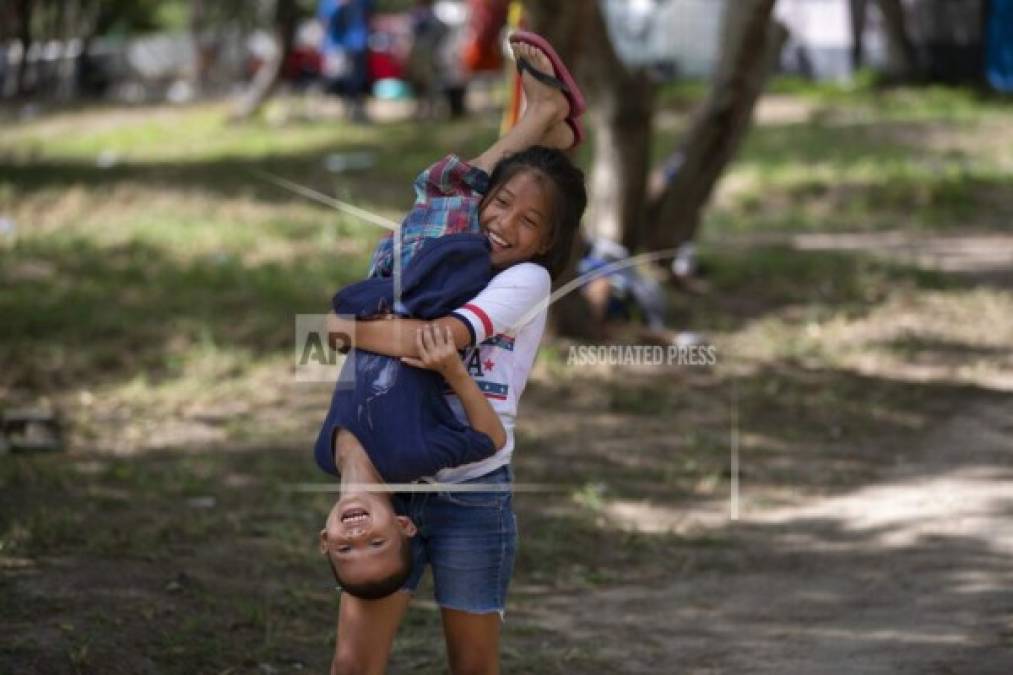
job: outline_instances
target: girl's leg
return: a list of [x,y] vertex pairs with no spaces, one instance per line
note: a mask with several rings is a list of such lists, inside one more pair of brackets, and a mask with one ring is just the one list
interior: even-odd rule
[[499,671],[499,642],[501,626],[501,619],[498,613],[475,614],[442,607],[442,620],[447,648],[450,671],[453,675],[497,675]]
[[[509,491],[455,492],[435,495],[428,505],[425,517],[436,601],[440,605],[450,671],[455,675],[498,673],[501,614],[504,609],[517,546],[516,520],[512,508],[512,497]],[[511,479],[509,467],[502,468],[467,482],[486,484],[493,483],[508,484]]]
[[[477,158],[469,163],[489,173],[503,157],[526,149],[535,145],[544,144],[560,148],[568,147],[572,140],[572,135],[564,121],[569,111],[569,104],[563,93],[537,80],[526,71],[521,78],[526,102],[524,113],[516,125]],[[524,58],[537,70],[551,74],[553,70],[551,62],[543,52],[532,45],[514,42],[511,46],[516,58]]]
[[397,592],[379,600],[365,601],[345,593],[341,596],[335,653],[331,669],[331,675],[359,674],[380,675],[384,673],[396,632],[411,598],[411,594],[407,592]]

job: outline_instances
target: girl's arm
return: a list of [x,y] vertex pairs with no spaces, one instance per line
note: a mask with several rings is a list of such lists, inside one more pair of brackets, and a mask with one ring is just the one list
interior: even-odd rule
[[432,321],[398,318],[359,321],[330,314],[327,322],[332,349],[338,341],[347,346],[351,341],[358,348],[393,357],[419,357],[415,336],[417,330],[431,322],[443,331],[450,328],[455,347],[460,348],[475,344],[502,333],[510,333],[532,317],[532,312],[545,307],[550,296],[551,280],[548,272],[541,266],[529,263],[520,263],[498,273],[480,293],[452,313]]
[[402,357],[402,361],[410,366],[429,369],[440,373],[449,384],[461,402],[469,422],[474,429],[489,436],[497,450],[502,448],[506,442],[506,432],[498,415],[493,409],[465,368],[458,354],[450,327],[441,329],[431,323],[416,331],[415,342],[419,357]]
[[347,345],[350,339],[353,346],[359,349],[393,357],[419,357],[417,334],[419,330],[428,325],[434,325],[442,333],[449,329],[455,349],[463,348],[471,343],[471,336],[467,326],[461,321],[451,316],[442,317],[433,321],[425,321],[391,316],[387,319],[365,320],[356,320],[338,316],[332,312],[328,315],[327,326],[331,347],[336,348],[339,341]]

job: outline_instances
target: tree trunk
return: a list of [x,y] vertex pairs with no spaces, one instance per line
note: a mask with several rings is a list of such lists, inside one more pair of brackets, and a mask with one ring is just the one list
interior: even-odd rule
[[99,2],[95,0],[88,0],[81,3],[80,13],[76,31],[81,41],[81,49],[77,56],[74,66],[75,95],[92,96],[100,94],[106,81],[103,77],[99,83],[92,61],[89,56],[89,51],[93,42],[98,35],[103,15]]
[[908,80],[918,75],[918,67],[916,51],[909,35],[904,8],[900,0],[878,0],[878,6],[883,17],[887,40],[888,64],[887,69],[889,78],[899,80]]
[[[589,106],[592,110],[599,104],[595,98],[596,92],[588,88],[587,51],[597,49],[599,45],[589,44],[586,33],[592,15],[599,12],[596,1],[550,0],[528,0],[525,4],[525,16],[528,21],[528,27],[546,38],[567,65],[589,99]],[[554,304],[551,314],[554,329],[559,333],[580,338],[599,338],[601,327],[590,322],[591,310],[582,293],[573,292],[562,297]],[[576,277],[577,262],[584,249],[583,236],[575,238],[574,247],[569,265],[555,282],[558,287]],[[595,143],[600,142],[596,136]]]
[[587,220],[590,232],[595,236],[607,238],[621,243],[632,251],[642,244],[642,232],[644,197],[649,163],[655,95],[655,87],[644,70],[631,71],[620,61],[611,44],[598,2],[593,2],[588,30],[592,43],[599,46],[586,52],[585,83],[596,104],[591,119],[596,140],[590,175],[589,216]]
[[255,114],[274,92],[281,78],[284,62],[293,45],[297,20],[297,8],[295,0],[276,0],[274,23],[275,42],[277,50],[270,60],[259,67],[251,84],[238,103],[231,117],[234,122],[247,119]]
[[851,54],[851,64],[853,70],[858,70],[864,66],[864,32],[866,24],[866,20],[868,3],[867,0],[849,0],[850,18],[852,43]]
[[195,94],[199,95],[203,91],[207,77],[206,52],[202,32],[206,25],[206,17],[205,0],[190,0],[189,31],[193,50],[192,57],[193,61],[190,76],[190,82],[194,89]]
[[546,36],[568,64],[591,103],[587,117],[594,139],[592,166],[589,173],[589,200],[586,227],[590,234],[620,242],[632,250],[642,243],[643,204],[649,161],[655,88],[644,71],[631,71],[621,62],[612,45],[604,17],[596,0],[581,2],[542,1],[528,3],[534,30]]
[[28,52],[31,45],[32,37],[31,29],[34,4],[31,0],[19,0],[18,7],[18,36],[22,49],[21,57],[15,75],[15,89],[16,95],[21,96],[27,93],[26,78],[28,59]]
[[65,0],[61,5],[63,11],[60,17],[61,22],[60,37],[63,46],[61,56],[57,70],[57,83],[56,94],[58,99],[65,101],[76,99],[78,94],[76,71],[78,56],[73,53],[72,48],[73,40],[82,38],[81,25],[83,11],[82,0]]
[[528,21],[530,29],[545,37],[574,74],[577,79],[582,82],[580,75],[575,71],[584,55],[586,44],[583,33],[589,11],[587,6],[593,3],[568,0],[529,0],[524,3],[525,17]]
[[759,96],[787,38],[787,31],[781,24],[770,21],[774,0],[737,0],[727,4],[722,20],[721,37],[722,50],[709,94],[675,157],[675,174],[648,206],[648,242],[654,250],[674,247],[693,238],[697,230],[701,213],[723,171],[736,152],[749,127],[755,103]]

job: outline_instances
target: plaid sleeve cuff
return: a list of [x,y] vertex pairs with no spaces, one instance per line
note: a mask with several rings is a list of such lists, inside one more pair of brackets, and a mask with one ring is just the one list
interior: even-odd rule
[[451,154],[443,158],[428,168],[423,174],[428,194],[435,196],[451,196],[473,194],[485,195],[489,185],[489,176],[485,171],[469,164],[455,155]]

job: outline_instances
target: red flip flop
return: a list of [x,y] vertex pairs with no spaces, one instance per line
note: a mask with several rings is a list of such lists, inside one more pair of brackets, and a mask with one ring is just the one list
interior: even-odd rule
[[[518,69],[522,72],[525,68],[538,80],[561,91],[567,99],[570,105],[570,113],[567,120],[575,119],[584,113],[586,109],[585,100],[576,82],[558,55],[552,47],[543,37],[528,31],[516,31],[509,36],[509,41],[532,45],[546,54],[553,67],[555,77],[534,69],[523,59],[518,62]],[[571,127],[577,136],[577,125],[571,123]]]
[[569,117],[564,120],[570,128],[574,136],[573,141],[569,149],[575,148],[582,143],[584,136],[583,129],[579,117]]

